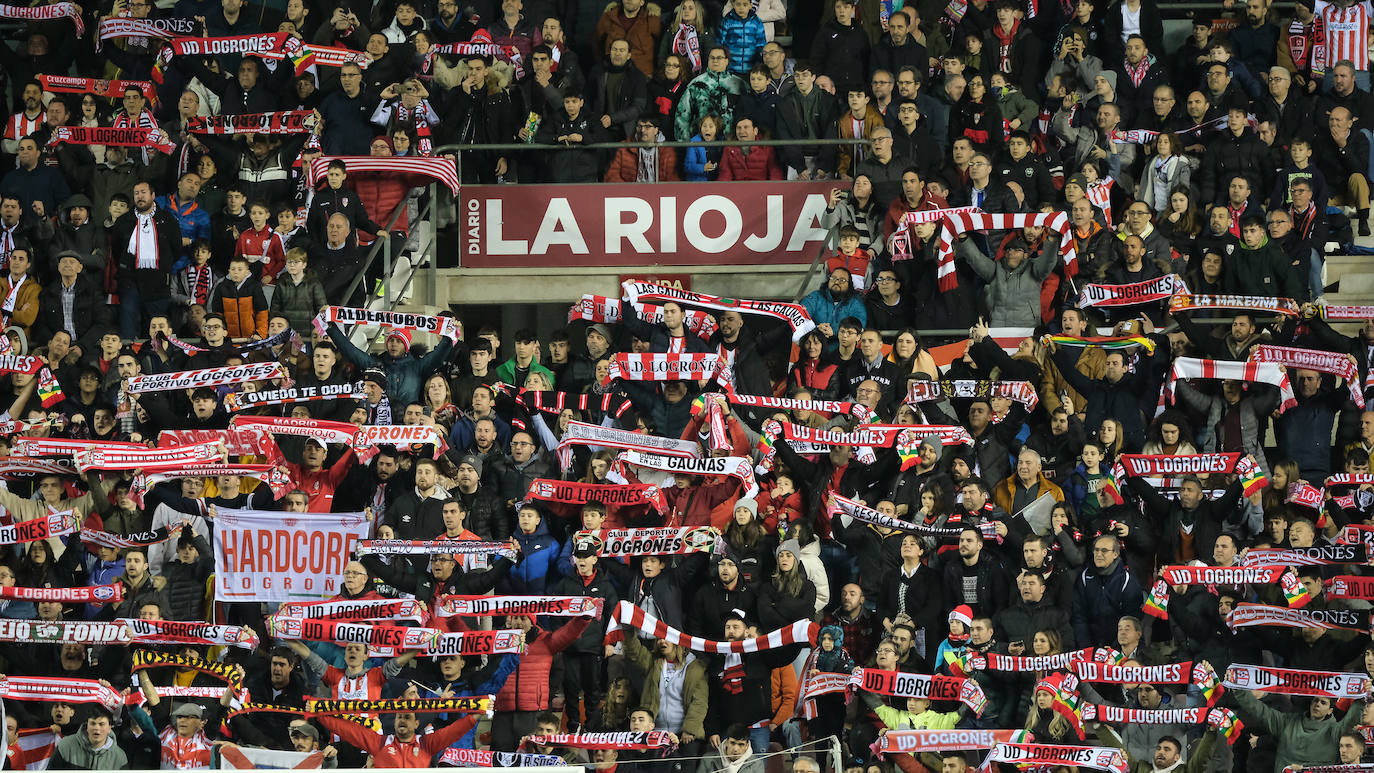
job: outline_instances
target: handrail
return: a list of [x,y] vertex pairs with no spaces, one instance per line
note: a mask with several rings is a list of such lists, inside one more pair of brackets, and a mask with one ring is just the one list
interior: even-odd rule
[[396,205],[383,229],[389,233],[386,239],[376,238],[373,243],[366,257],[358,275],[350,285],[343,298],[343,302],[347,302],[357,290],[359,284],[363,282],[371,265],[377,253],[384,248],[389,252],[391,240],[390,234],[401,214],[407,208],[409,196],[407,195]]

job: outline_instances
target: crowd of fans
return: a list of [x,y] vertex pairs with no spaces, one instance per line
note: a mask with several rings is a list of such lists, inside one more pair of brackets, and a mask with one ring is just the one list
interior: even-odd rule
[[[1251,549],[1331,546],[1374,513],[1374,483],[1325,484],[1331,475],[1370,473],[1374,416],[1357,405],[1374,355],[1374,308],[1353,335],[1332,327],[1321,295],[1326,246],[1369,234],[1369,6],[1300,0],[1285,18],[1261,0],[1196,23],[1178,50],[1167,50],[1155,0],[1068,3],[763,0],[592,3],[395,0],[373,4],[118,1],[79,9],[84,35],[66,17],[29,21],[16,49],[0,44],[0,67],[12,103],[0,147],[0,312],[11,357],[37,357],[42,372],[6,371],[0,379],[7,419],[0,504],[14,524],[73,509],[89,531],[7,547],[0,587],[122,586],[120,603],[0,602],[0,618],[15,620],[202,620],[255,629],[260,647],[0,643],[4,674],[100,680],[143,699],[121,709],[64,700],[5,700],[11,765],[31,754],[19,731],[49,728],[51,769],[203,768],[217,746],[324,752],[326,765],[427,767],[448,747],[555,755],[592,766],[762,773],[768,748],[838,737],[846,770],[963,771],[981,751],[877,755],[874,743],[886,729],[1026,729],[1042,744],[1117,745],[1137,771],[1261,770],[1361,760],[1374,720],[1364,702],[1229,690],[1218,699],[1179,684],[1067,685],[1063,669],[973,672],[987,706],[855,691],[797,698],[810,676],[868,669],[960,676],[973,655],[1050,656],[1093,647],[1130,666],[1204,662],[1220,676],[1234,663],[1374,675],[1369,630],[1228,626],[1237,603],[1285,601],[1277,583],[1174,585],[1167,622],[1142,613],[1163,566],[1237,566]],[[565,329],[418,340],[395,328],[371,354],[315,315],[327,306],[360,307],[372,284],[356,283],[368,243],[409,235],[383,225],[416,182],[334,161],[313,186],[304,171],[316,157],[426,156],[446,146],[526,143],[528,149],[461,150],[464,183],[834,180],[825,218],[834,235],[824,283],[801,302],[814,327],[792,345],[782,320],[713,310],[714,325],[687,325],[692,305],[667,301],[652,319],[633,303]],[[234,508],[365,514],[377,539],[507,542],[515,557],[361,555],[341,573],[339,600],[418,598],[428,610],[449,593],[589,597],[605,601],[596,616],[512,616],[482,623],[523,632],[522,655],[369,658],[367,647],[273,637],[264,620],[276,604],[213,601],[216,513]],[[128,379],[276,360],[302,388],[361,384],[358,394],[235,412],[435,428],[448,445],[379,446],[366,462],[341,444],[279,437],[288,494],[236,474],[144,485],[133,470],[25,472],[15,441],[51,437],[155,444],[167,431],[227,429],[226,399],[252,383],[134,393]],[[573,421],[701,444],[701,452],[763,461],[756,481],[627,467],[611,449],[574,445],[567,465],[557,452]],[[314,64],[280,56],[162,54],[164,38],[99,34],[104,20],[140,19],[219,38],[277,31],[321,48]],[[1205,723],[1087,723],[1082,737],[1053,705],[1079,690],[1084,701],[1140,709],[1228,706],[1246,725],[1234,746]],[[1284,382],[1170,373],[1181,357],[1244,363],[1261,344],[1349,355],[1351,373],[1287,368]],[[304,712],[307,696],[377,699],[496,694],[491,723],[458,713],[380,713],[370,725]],[[722,655],[608,626],[623,599],[691,637],[739,643],[807,619],[821,625],[816,641]],[[1129,455],[1240,454],[1268,476],[1264,488],[1242,495],[1242,475],[1116,480],[1114,465]],[[861,415],[881,424],[962,427],[966,441],[922,434],[914,448],[797,445],[768,432],[772,420],[812,431],[862,429]],[[582,530],[714,527],[716,545],[699,554],[610,557]],[[731,375],[701,382],[608,380],[616,353],[719,356]],[[663,506],[532,500],[536,480],[662,484]],[[988,213],[1068,213],[1063,232],[1042,223],[959,234],[949,262],[934,211],[962,206]],[[666,731],[664,748],[595,750],[524,742],[531,734]],[[1326,562],[1297,569],[1309,609],[1368,613],[1368,601],[1327,598],[1329,578],[1368,570]],[[234,713],[245,697],[160,699],[156,682],[222,687],[226,674],[282,713]],[[1083,287],[1138,285],[1175,275],[1182,283],[1148,301],[1084,307]],[[143,147],[62,142],[71,127],[158,129]],[[783,146],[552,149],[548,144],[793,139]],[[1030,394],[997,391],[912,400],[913,383],[1023,382]],[[196,118],[293,112],[266,133],[205,132]],[[939,365],[920,330],[969,330],[967,350]],[[120,549],[89,535],[135,538],[181,524],[179,537]],[[1245,297],[1205,308],[1168,307],[1172,293]],[[185,657],[180,666],[129,671],[142,650]],[[898,522],[894,529],[834,508],[838,495]],[[994,328],[1035,329],[1011,354]],[[38,76],[123,79],[62,88]],[[794,773],[821,773],[816,757],[789,760]],[[736,396],[795,399],[777,411]]]

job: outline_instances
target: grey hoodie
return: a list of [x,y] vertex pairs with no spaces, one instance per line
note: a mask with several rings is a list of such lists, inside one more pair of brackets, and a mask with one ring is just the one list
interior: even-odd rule
[[104,743],[98,748],[92,748],[87,733],[83,729],[62,739],[56,744],[52,769],[98,770],[119,770],[129,767],[126,753],[116,744],[113,729]]

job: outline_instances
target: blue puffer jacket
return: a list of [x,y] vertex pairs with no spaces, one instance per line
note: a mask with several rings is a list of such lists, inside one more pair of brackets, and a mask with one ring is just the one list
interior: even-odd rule
[[551,575],[556,576],[555,566],[561,550],[560,542],[553,537],[546,524],[541,520],[534,533],[528,535],[517,528],[512,537],[519,543],[522,559],[497,586],[497,592],[501,594],[536,595],[543,594]]
[[828,286],[824,286],[804,297],[801,303],[817,326],[829,323],[833,332],[837,332],[840,322],[847,317],[856,317],[862,325],[867,325],[867,315],[862,296],[852,292],[845,300],[836,300],[830,292]]

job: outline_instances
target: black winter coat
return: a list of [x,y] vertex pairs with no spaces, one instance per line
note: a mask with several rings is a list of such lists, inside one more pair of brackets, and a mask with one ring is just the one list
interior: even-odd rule
[[[580,637],[569,647],[568,651],[586,654],[602,654],[605,634],[605,623],[614,616],[619,599],[608,572],[598,566],[589,584],[585,583],[583,578],[575,573],[571,576],[562,578],[548,589],[551,595],[558,595],[600,598],[604,600],[602,618],[588,625]],[[578,618],[558,618],[563,625],[570,624]]]
[[1104,575],[1093,565],[1085,566],[1075,585],[1075,595],[1072,617],[1075,645],[1081,647],[1108,645],[1115,641],[1117,622],[1124,615],[1139,616],[1144,599],[1144,593],[1138,580],[1128,570],[1125,563],[1118,558]]

